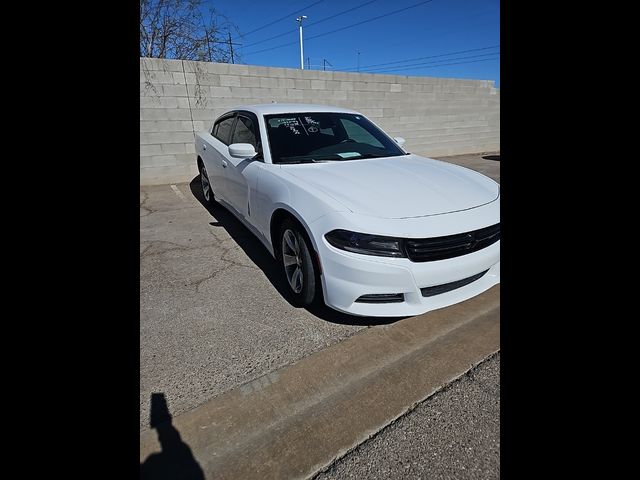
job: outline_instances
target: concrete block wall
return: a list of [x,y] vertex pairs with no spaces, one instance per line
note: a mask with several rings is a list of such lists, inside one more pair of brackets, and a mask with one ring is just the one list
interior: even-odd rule
[[140,58],[140,151],[141,185],[188,182],[197,174],[193,132],[211,128],[217,117],[235,105],[261,103],[309,103],[335,105],[360,111],[392,136],[403,136],[407,141],[405,146],[408,151],[427,156],[440,156],[500,150],[500,94],[493,81],[307,70],[187,61]]

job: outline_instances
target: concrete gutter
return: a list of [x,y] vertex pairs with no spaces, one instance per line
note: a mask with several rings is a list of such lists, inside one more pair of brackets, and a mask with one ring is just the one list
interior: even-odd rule
[[[208,478],[224,479],[277,478],[306,478],[321,470],[475,365],[500,349],[500,285],[480,295],[457,305],[400,321],[389,326],[369,328],[346,340],[217,397],[195,409],[173,419],[173,424]],[[140,462],[161,449],[155,430],[146,430],[140,436]]]

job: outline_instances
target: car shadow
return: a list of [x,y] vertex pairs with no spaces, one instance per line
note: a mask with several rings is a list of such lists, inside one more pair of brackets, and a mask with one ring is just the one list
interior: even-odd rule
[[499,154],[497,155],[488,155],[482,156],[483,159],[487,160],[498,161],[499,163],[500,159],[500,155]]
[[[257,237],[239,220],[225,208],[218,204],[209,207],[203,196],[199,175],[192,179],[189,185],[192,194],[205,209],[214,217],[214,221],[210,222],[211,226],[224,228],[256,266],[261,269],[267,278],[277,291],[290,305],[294,306],[289,293],[289,287],[283,274],[280,265]],[[408,317],[362,317],[349,315],[329,308],[322,301],[305,309],[326,322],[338,324],[360,326],[371,326],[391,324]]]

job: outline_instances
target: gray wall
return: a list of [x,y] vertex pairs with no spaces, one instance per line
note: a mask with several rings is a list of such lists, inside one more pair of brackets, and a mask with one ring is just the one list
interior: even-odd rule
[[500,121],[499,110],[500,96],[492,81],[322,71],[140,58],[140,151],[141,185],[187,182],[197,174],[194,145],[194,132],[211,127],[216,117],[235,105],[259,103],[308,103],[325,104],[351,108],[364,114],[393,136],[402,136],[407,140],[406,147],[408,151],[427,156],[441,156],[500,150]]

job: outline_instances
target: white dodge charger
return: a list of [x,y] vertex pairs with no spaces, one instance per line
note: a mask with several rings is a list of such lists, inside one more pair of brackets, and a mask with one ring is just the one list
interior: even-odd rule
[[275,104],[240,106],[219,117],[210,131],[199,132],[196,137],[197,160],[204,198],[211,204],[218,202],[237,216],[262,242],[281,265],[295,303],[302,307],[321,300],[334,309],[354,315],[381,316],[415,315],[462,301],[481,293],[500,281],[500,187],[496,182],[472,170],[405,152],[401,137],[391,138],[362,114],[343,108],[316,105]]

